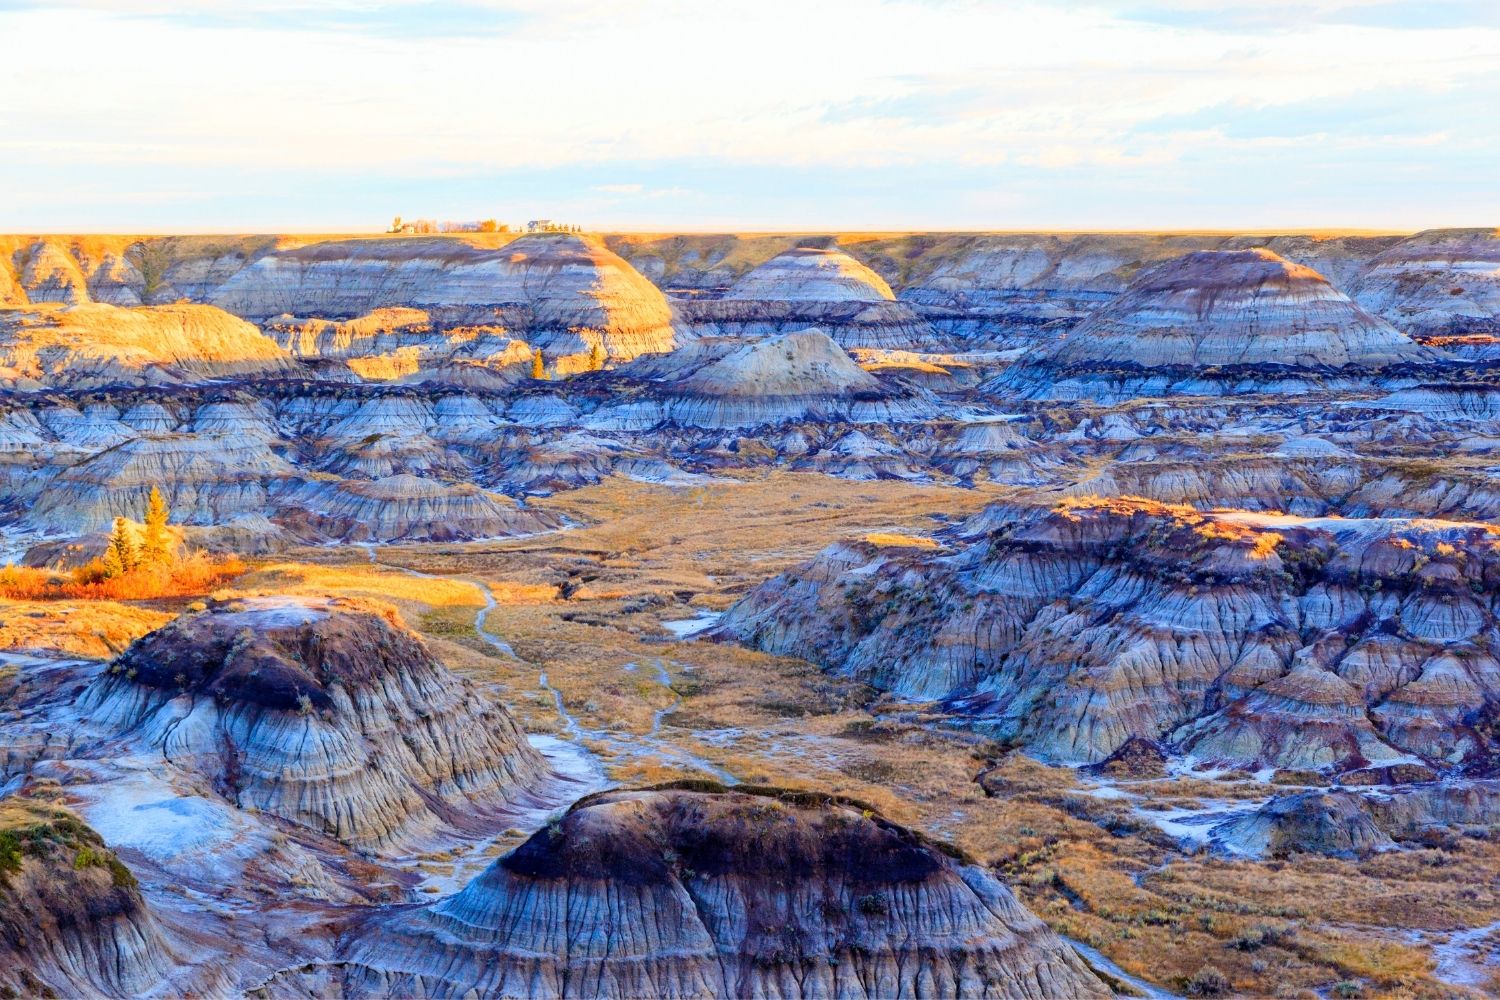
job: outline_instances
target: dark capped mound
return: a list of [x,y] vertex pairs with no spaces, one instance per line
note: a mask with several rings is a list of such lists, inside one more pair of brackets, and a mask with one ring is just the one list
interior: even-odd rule
[[420,638],[403,627],[393,610],[345,599],[255,598],[217,603],[204,612],[184,616],[134,643],[84,695],[79,705],[96,723],[159,747],[170,763],[210,778],[215,788],[242,806],[253,806],[356,845],[382,847],[415,839],[439,827],[466,827],[475,816],[525,799],[545,775],[545,767],[504,707],[492,702],[436,661]]
[[1075,955],[988,873],[856,802],[822,795],[760,788],[728,790],[710,783],[683,783],[644,790],[607,792],[586,798],[455,896],[430,908],[398,914],[363,933],[345,950],[346,996],[419,992],[433,997],[466,995],[595,996],[980,996],[1016,998],[1109,996],[1109,991]]

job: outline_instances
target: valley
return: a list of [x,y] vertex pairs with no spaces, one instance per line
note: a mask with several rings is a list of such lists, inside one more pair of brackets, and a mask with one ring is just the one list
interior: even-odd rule
[[[0,535],[10,567],[0,577],[0,983],[17,996],[1087,996],[1482,997],[1500,990],[1500,485],[1500,380],[1488,343],[1500,328],[1500,231],[1473,229],[1407,234],[575,234],[345,237],[7,237],[0,241]],[[169,568],[143,556],[153,490],[171,510]]]

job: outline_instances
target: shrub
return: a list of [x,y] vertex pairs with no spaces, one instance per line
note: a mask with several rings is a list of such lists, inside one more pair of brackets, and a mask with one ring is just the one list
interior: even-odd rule
[[1226,995],[1231,991],[1232,985],[1226,976],[1215,967],[1210,965],[1204,965],[1186,983],[1186,994],[1195,997],[1214,997]]

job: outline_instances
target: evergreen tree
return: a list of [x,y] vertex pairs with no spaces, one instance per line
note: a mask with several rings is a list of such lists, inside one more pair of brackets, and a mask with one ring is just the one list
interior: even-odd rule
[[114,519],[113,527],[103,561],[106,576],[111,578],[121,576],[136,568],[138,564],[138,555],[135,544],[130,535],[125,519],[121,516]]
[[595,341],[591,346],[588,364],[588,370],[593,371],[599,371],[603,369],[605,362],[605,353],[602,345],[602,341]]
[[170,559],[170,536],[168,531],[169,509],[159,489],[153,486],[150,493],[145,518],[144,537],[141,557],[144,562],[150,565],[165,565]]
[[533,379],[543,380],[547,378],[542,352],[540,348],[536,348],[533,353],[531,375]]

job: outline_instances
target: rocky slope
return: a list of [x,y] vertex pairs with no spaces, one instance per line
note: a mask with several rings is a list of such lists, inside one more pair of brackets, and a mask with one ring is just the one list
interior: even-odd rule
[[1165,262],[1142,273],[1119,297],[1102,306],[1070,332],[1059,334],[1041,356],[1023,360],[992,383],[992,389],[1058,398],[1089,396],[1105,398],[1171,394],[1176,391],[1206,392],[1251,378],[1285,392],[1287,381],[1431,362],[1437,357],[1383,321],[1369,314],[1311,269],[1287,261],[1268,249],[1237,251],[1201,251]]
[[886,281],[850,256],[837,250],[799,247],[780,254],[747,273],[716,299],[684,300],[679,307],[694,331],[705,336],[763,337],[816,326],[845,348],[877,348],[910,349],[939,346],[938,334],[906,304],[897,302]]
[[342,995],[602,997],[783,996],[880,997],[961,996],[1021,998],[1109,996],[1110,991],[990,874],[854,803],[811,794],[664,786],[653,790],[608,792],[584,799],[457,894],[437,905],[374,920],[344,949]]
[[277,815],[318,832],[361,847],[387,847],[407,842],[445,826],[462,825],[523,795],[543,778],[544,765],[503,707],[486,701],[469,684],[450,673],[389,612],[346,600],[258,598],[216,604],[201,613],[186,615],[133,644],[82,697],[79,708],[97,727],[134,735],[160,751],[171,765],[205,776],[237,805]]
[[[249,319],[266,320],[281,316],[355,320],[378,310],[400,307],[425,311],[432,329],[429,338],[408,326],[392,332],[396,342],[438,351],[428,340],[450,341],[449,328],[480,325],[500,329],[556,356],[586,354],[596,342],[614,360],[671,349],[676,342],[670,307],[661,292],[618,257],[592,239],[560,234],[521,237],[498,249],[460,238],[347,241],[320,243],[267,255],[226,281],[210,297],[215,304]],[[315,351],[328,344],[337,356],[343,339],[355,336],[347,325],[342,332],[296,339],[301,350]],[[378,335],[378,320],[363,320],[363,327]]]
[[1283,856],[1295,850],[1347,857],[1361,857],[1396,848],[1399,842],[1439,841],[1446,836],[1467,830],[1488,831],[1500,824],[1500,783],[1493,781],[1433,782],[1372,792],[1344,789],[1279,796],[1248,816],[1218,827],[1213,834],[1235,852],[1256,856]]
[[1500,229],[1473,229],[1465,230],[1435,230],[1413,235],[1375,257],[1361,274],[1350,292],[1363,307],[1382,316],[1406,333],[1425,338],[1500,333]]
[[638,363],[611,381],[621,384],[620,400],[605,402],[589,418],[588,425],[597,429],[648,429],[664,423],[706,428],[752,427],[810,420],[856,423],[908,422],[935,413],[938,404],[932,395],[893,378],[884,380],[865,371],[824,331],[809,329],[750,342],[712,341],[649,363]]
[[[398,475],[376,480],[313,481],[283,500],[284,511],[279,518],[284,525],[311,530],[317,537],[349,541],[408,542],[443,542],[524,535],[557,529],[560,523],[555,515],[520,508],[514,500],[467,484],[452,486],[410,475]],[[306,511],[307,519],[298,518],[295,511]]]
[[0,990],[11,996],[117,997],[143,994],[167,980],[178,962],[170,943],[143,898],[135,876],[94,830],[57,802],[57,793],[39,790],[0,797]]
[[941,700],[997,736],[1054,759],[1098,762],[1136,735],[1165,742],[1197,759],[1229,766],[1319,769],[1334,773],[1411,760],[1442,769],[1486,769],[1497,759],[1492,725],[1500,692],[1500,665],[1486,649],[1497,624],[1491,596],[1500,564],[1494,529],[1481,524],[1329,519],[1235,513],[1212,514],[1127,498],[1070,501],[1051,509],[991,508],[945,537],[952,547],[939,551],[851,543],[834,546],[811,562],[762,586],[725,613],[719,633],[769,652],[798,655],[913,700]]
[[260,375],[288,371],[294,366],[287,354],[247,322],[207,305],[179,305],[128,309],[97,303],[65,308],[46,306],[0,311],[0,384],[16,389],[85,388],[114,384],[172,384],[214,378]]

